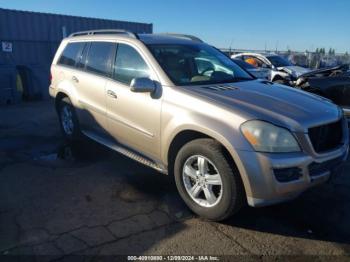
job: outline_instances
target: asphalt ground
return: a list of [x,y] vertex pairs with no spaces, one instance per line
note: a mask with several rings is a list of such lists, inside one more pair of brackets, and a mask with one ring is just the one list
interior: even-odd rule
[[208,222],[193,215],[184,204],[178,195],[174,184],[171,178],[156,172],[87,139],[83,142],[75,144],[67,144],[63,139],[59,129],[57,117],[51,102],[34,102],[8,106],[0,108],[0,255],[0,260],[19,257],[35,260],[99,259],[101,255],[210,255],[217,256],[226,255],[226,259],[237,258],[292,258],[325,260],[344,259],[350,252],[350,162],[346,163],[344,172],[325,184],[307,191],[294,201],[265,208],[245,208],[235,216],[221,223]]

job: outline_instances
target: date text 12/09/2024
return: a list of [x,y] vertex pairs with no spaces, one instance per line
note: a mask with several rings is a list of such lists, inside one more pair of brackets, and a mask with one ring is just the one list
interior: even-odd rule
[[173,256],[128,256],[128,261],[220,261],[220,258],[216,256],[208,256],[204,255],[198,256],[177,256],[171,255]]

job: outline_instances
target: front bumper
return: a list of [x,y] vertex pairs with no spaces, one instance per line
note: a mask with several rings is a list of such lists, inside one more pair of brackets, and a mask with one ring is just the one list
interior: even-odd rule
[[51,98],[55,98],[56,94],[56,92],[55,88],[51,85],[49,87],[49,94]]
[[[242,150],[237,152],[244,167],[245,176],[244,183],[246,191],[248,204],[255,207],[270,205],[292,199],[296,197],[309,188],[325,182],[335,175],[342,172],[342,165],[347,159],[349,150],[348,139],[345,139],[344,144],[331,151],[321,154],[317,154],[310,148],[305,147],[302,152],[292,153],[263,153],[252,151],[248,151]],[[291,179],[283,181],[279,179],[277,174],[281,174],[280,170],[289,170],[292,172],[298,172],[297,176]]]

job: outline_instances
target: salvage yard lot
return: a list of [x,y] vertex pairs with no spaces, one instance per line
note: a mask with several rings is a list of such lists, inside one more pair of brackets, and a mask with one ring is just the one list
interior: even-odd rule
[[141,254],[183,255],[187,254],[226,255],[279,255],[304,254],[321,256],[350,254],[350,162],[346,164],[344,173],[328,183],[305,193],[295,201],[270,207],[256,209],[246,208],[234,217],[222,223],[215,223],[202,220],[192,215],[182,202],[171,179],[88,140],[78,145],[66,145],[61,136],[56,115],[51,102],[34,102],[0,108],[0,254],[27,254],[50,255],[50,259],[60,259],[73,254],[99,255],[122,254],[132,255]]

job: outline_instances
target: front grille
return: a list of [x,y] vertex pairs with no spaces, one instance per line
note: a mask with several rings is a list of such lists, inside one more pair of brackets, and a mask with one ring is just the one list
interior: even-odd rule
[[333,149],[341,145],[343,136],[343,127],[342,120],[339,120],[339,121],[325,125],[320,126],[311,128],[308,131],[309,137],[313,146],[314,150],[319,153],[321,153],[325,151]]
[[309,175],[312,177],[320,175],[328,171],[330,171],[341,164],[343,160],[343,156],[333,159],[320,163],[313,162],[308,166],[309,170]]

